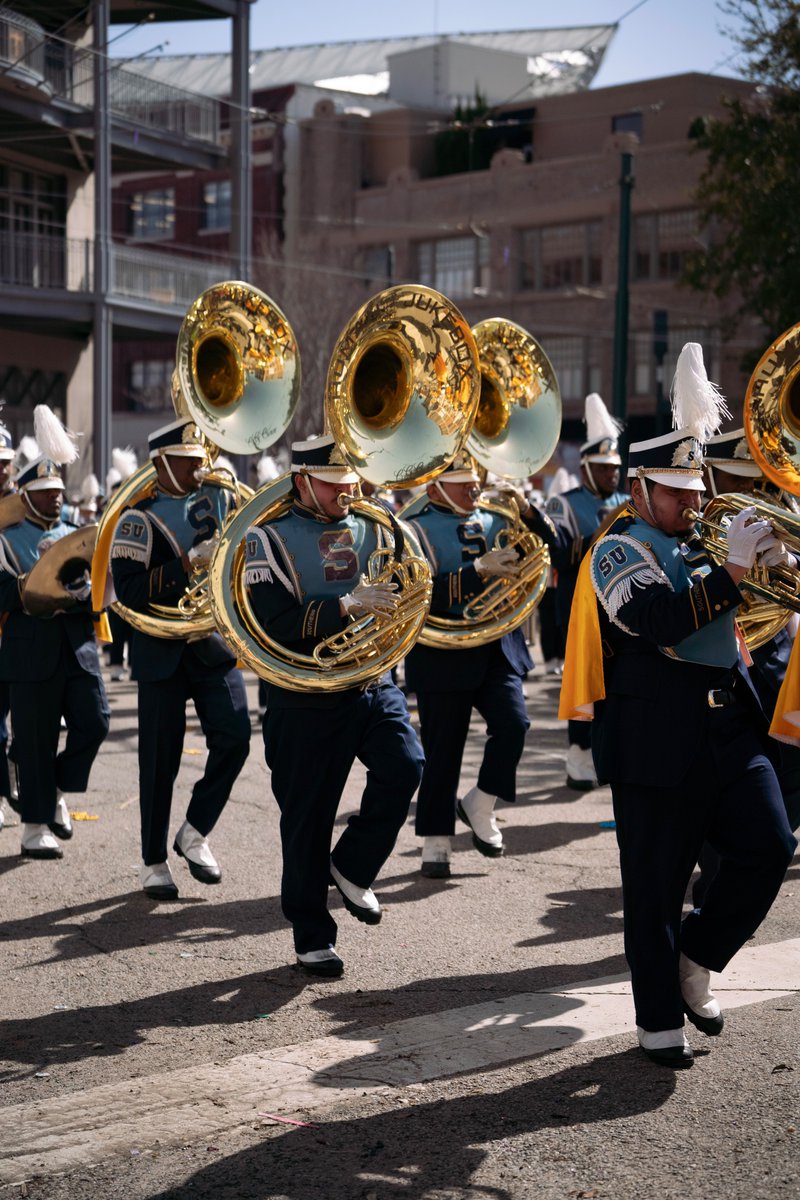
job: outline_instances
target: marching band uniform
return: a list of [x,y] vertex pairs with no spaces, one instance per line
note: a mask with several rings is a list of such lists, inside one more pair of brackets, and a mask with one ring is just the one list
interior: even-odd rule
[[[503,839],[494,814],[497,798],[513,804],[516,797],[516,773],[529,724],[521,681],[533,666],[521,628],[480,646],[446,649],[415,644],[406,659],[406,687],[416,694],[426,763],[418,797],[415,824],[416,835],[424,839],[421,871],[430,878],[450,876],[450,840],[455,831],[456,812],[471,829],[475,848],[489,858],[503,854]],[[509,550],[491,550],[498,532],[507,523],[501,515],[475,505],[479,479],[472,461],[465,457],[440,474],[428,488],[428,503],[410,522],[430,563],[434,579],[431,612],[436,615],[459,618],[468,602],[482,592],[490,576],[512,578],[517,554]],[[487,725],[487,739],[476,785],[457,802],[461,765],[473,707],[481,714]],[[523,522],[552,546],[556,530],[533,506],[528,506]],[[475,493],[467,508],[454,504],[448,485],[469,484]]]
[[[195,783],[186,816],[172,847],[186,862],[193,877],[206,884],[219,883],[222,874],[207,840],[219,818],[249,752],[250,725],[244,683],[233,656],[217,633],[191,641],[184,637],[162,638],[134,629],[131,640],[131,675],[138,685],[140,810],[143,865],[141,879],[144,892],[155,899],[173,899],[179,894],[166,857],[173,787],[181,764],[187,700],[193,699],[209,752],[203,776]],[[175,479],[181,460],[197,465],[205,456],[197,427],[185,417],[152,433],[149,439],[150,457],[163,472],[154,495],[126,509],[118,521],[111,550],[111,566],[115,592],[123,606],[145,613],[151,604],[176,604],[189,584],[193,563],[201,567],[209,561],[228,511],[229,493],[219,487],[198,483],[194,471]]]
[[[112,638],[109,649],[108,664],[110,668],[110,678],[113,683],[125,680],[125,648],[130,646],[131,629],[129,625],[112,607],[106,613]],[[112,451],[112,465],[106,476],[106,496],[109,500],[125,479],[129,478],[136,470],[138,465],[135,453],[132,449],[114,447]]]
[[[420,779],[423,755],[402,694],[386,674],[364,686],[342,691],[292,691],[270,683],[263,725],[266,762],[271,772],[271,786],[281,813],[280,825],[283,859],[281,898],[283,913],[292,926],[298,965],[317,976],[339,977],[344,965],[335,951],[337,923],[326,907],[329,882],[337,887],[349,911],[364,923],[375,924],[381,920],[381,908],[371,886],[391,852]],[[299,653],[310,654],[319,641],[346,628],[352,616],[394,611],[396,584],[367,583],[364,576],[369,556],[383,538],[376,524],[337,506],[336,496],[346,494],[359,477],[343,465],[332,438],[325,436],[293,444],[291,469],[295,483],[295,502],[287,515],[248,532],[245,578],[256,615],[269,636]],[[356,757],[367,767],[367,781],[358,812],[352,815],[331,850],[336,814],[347,778]]]
[[[5,820],[2,804],[3,800],[16,802],[16,789],[12,787],[7,753],[9,736],[8,720],[9,712],[9,688],[7,683],[0,681],[0,830]],[[15,454],[11,435],[5,426],[0,422],[0,498],[14,494],[16,489],[11,479]]]
[[[585,409],[587,440],[581,447],[580,454],[582,484],[548,500],[545,511],[557,528],[558,539],[551,552],[552,565],[557,572],[556,605],[557,615],[565,640],[569,624],[572,601],[582,558],[602,522],[627,499],[618,489],[621,460],[617,442],[622,425],[609,414],[603,401],[596,392],[586,396]],[[577,790],[590,790],[598,784],[591,753],[590,731],[580,721],[569,721],[568,726],[567,786]]]
[[[37,858],[60,858],[64,855],[53,834],[63,841],[72,837],[73,830],[65,793],[85,793],[95,756],[108,731],[110,712],[103,685],[89,604],[90,585],[82,578],[67,586],[80,605],[46,619],[30,616],[23,610],[21,588],[25,577],[52,544],[74,530],[60,518],[63,484],[59,464],[44,454],[24,468],[15,481],[29,512],[24,520],[0,532],[0,608],[7,616],[0,642],[0,679],[8,685],[19,787],[18,807],[23,821],[21,854]],[[55,421],[61,440],[67,435],[47,406],[38,406],[34,413],[39,444],[46,447],[50,439],[42,426]],[[62,716],[67,728],[66,742],[60,754],[58,748]],[[69,460],[57,435],[52,445],[58,448],[61,463]],[[69,455],[75,456],[74,446],[67,441]]]
[[[683,1030],[683,1015],[708,1036],[720,1033],[724,1021],[710,987],[709,970],[721,971],[763,920],[775,897],[795,847],[767,749],[767,724],[739,654],[733,616],[741,598],[737,581],[758,556],[777,547],[767,523],[737,517],[728,530],[728,564],[712,568],[682,511],[702,494],[702,445],[710,418],[687,383],[683,363],[695,364],[689,374],[697,378],[697,347],[688,346],[679,360],[675,395],[677,432],[630,446],[632,502],[598,542],[581,570],[570,627],[560,716],[586,716],[595,700],[594,745],[598,774],[611,784],[622,875],[626,954],[631,970],[639,1044],[651,1060],[674,1067],[692,1066],[693,1056]],[[702,844],[708,841],[721,861],[703,905],[681,920],[685,892]],[[710,387],[702,371],[704,396]]]
[[[705,460],[706,490],[713,497],[730,492],[751,493],[764,478],[752,456],[742,427],[710,438],[706,446]],[[752,662],[749,674],[767,718],[772,718],[787,669],[794,641],[794,629],[797,620],[794,616],[790,622],[765,644],[751,651]],[[793,744],[782,744],[776,770],[790,827],[795,832],[800,825],[800,748]],[[701,906],[710,882],[719,866],[719,858],[710,845],[704,845],[700,858],[700,874],[692,886],[693,904]]]

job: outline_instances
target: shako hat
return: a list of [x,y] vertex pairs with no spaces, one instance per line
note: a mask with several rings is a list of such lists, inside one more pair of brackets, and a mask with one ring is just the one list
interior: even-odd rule
[[10,461],[14,459],[16,452],[13,444],[13,440],[10,432],[4,423],[0,422],[0,461]]
[[467,451],[459,451],[449,465],[435,477],[437,481],[448,482],[469,482],[480,483],[480,476],[476,461]]
[[60,468],[75,461],[79,454],[75,436],[67,430],[48,406],[39,404],[34,411],[34,435],[40,454],[21,469],[13,479],[20,491],[33,491],[64,487]]
[[148,438],[149,457],[152,459],[162,454],[205,458],[206,454],[200,429],[191,419],[183,417],[152,432]]
[[586,425],[587,439],[581,447],[580,456],[582,461],[613,465],[622,465],[618,447],[618,438],[623,426],[621,422],[611,416],[599,393],[590,393],[585,400],[584,420]]
[[307,440],[292,443],[292,451],[290,469],[291,473],[302,473],[327,482],[348,484],[359,482],[359,477],[352,467],[345,463],[343,456],[332,436],[324,434]]
[[730,474],[751,478],[761,477],[762,471],[753,458],[746,438],[744,428],[740,428],[712,437],[707,442],[705,450],[705,464],[720,468]]
[[686,343],[679,356],[671,391],[671,402],[674,428],[672,432],[653,439],[631,444],[629,452],[628,476],[647,479],[666,486],[699,491],[703,491],[704,444],[719,427],[722,419],[730,416],[726,403],[717,385],[708,380],[703,360],[702,347],[697,343]]

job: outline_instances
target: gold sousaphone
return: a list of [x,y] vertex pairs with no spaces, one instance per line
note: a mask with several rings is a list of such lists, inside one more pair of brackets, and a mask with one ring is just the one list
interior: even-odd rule
[[[477,409],[480,388],[477,355],[471,330],[459,310],[437,291],[411,283],[388,289],[371,298],[350,320],[337,341],[329,364],[325,401],[327,423],[344,460],[365,479],[379,486],[403,487],[435,476],[461,450]],[[316,646],[313,656],[295,653],[268,636],[255,618],[244,581],[245,539],[250,527],[268,525],[291,508],[291,473],[263,486],[226,528],[209,570],[209,598],[217,625],[234,652],[263,679],[293,691],[338,691],[363,685],[387,671],[410,651],[428,614],[432,587],[429,567],[411,530],[394,520],[382,505],[362,497],[350,509],[375,523],[379,548],[370,559],[367,578],[398,581],[399,608],[391,617],[369,616],[350,623],[342,632]]]
[[[757,519],[769,520],[777,537],[800,561],[800,518],[790,498],[800,494],[800,323],[776,339],[761,357],[749,381],[744,404],[744,429],[750,452],[767,480],[786,496],[786,504],[776,502],[762,492],[724,494],[712,499],[705,508],[702,518],[695,514],[706,552],[715,563],[723,563],[727,557],[727,525],[744,508],[755,506]],[[793,612],[800,612],[800,572],[784,565],[770,567],[757,564],[745,574],[741,586],[749,593],[737,616],[749,648],[755,649],[772,639],[788,622]]]
[[[530,333],[512,321],[492,317],[473,327],[481,376],[479,405],[467,441],[467,451],[487,470],[507,479],[528,478],[548,462],[558,443],[561,427],[561,397],[554,369],[541,346]],[[517,579],[492,579],[458,618],[430,615],[418,639],[421,644],[447,649],[486,644],[521,626],[539,604],[546,587],[550,562],[549,553],[542,540],[523,524],[515,501],[484,494],[480,506],[504,517],[506,524],[496,537],[494,548],[515,548],[521,562]],[[423,509],[428,499],[424,493],[404,507],[400,515],[407,521]]]
[[[173,403],[177,416],[189,416],[201,430],[210,464],[221,449],[235,454],[254,454],[269,447],[284,432],[294,413],[300,390],[300,364],[296,340],[286,317],[272,300],[258,289],[239,281],[227,281],[211,286],[194,302],[183,321],[177,343]],[[176,606],[152,605],[148,613],[135,612],[114,599],[111,607],[133,627],[155,637],[197,639],[216,630],[207,595],[207,575],[205,569],[195,572],[189,588]],[[156,468],[148,462],[120,485],[104,511],[98,529],[98,540],[110,535],[125,510],[155,492]],[[234,505],[239,507],[252,497],[252,490],[225,471],[206,470],[203,482],[232,491]],[[93,581],[96,608],[104,606],[98,600],[106,586],[106,579]]]

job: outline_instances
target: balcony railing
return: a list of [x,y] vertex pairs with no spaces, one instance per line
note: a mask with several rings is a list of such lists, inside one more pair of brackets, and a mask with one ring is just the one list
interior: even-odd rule
[[[53,94],[87,109],[94,107],[94,83],[96,56],[88,49],[74,46],[65,40],[47,36],[38,23],[0,6],[0,67],[12,77],[22,77],[37,85],[45,84]],[[220,103],[211,98],[144,77],[112,60],[109,70],[109,106],[112,116],[161,133],[169,133],[214,144],[220,143]]]
[[112,250],[110,291],[112,295],[178,309],[182,314],[202,291],[217,281],[230,277],[230,266],[226,263],[211,264],[177,256],[144,251],[116,244]]
[[[174,311],[182,315],[200,293],[213,283],[230,276],[230,266],[224,262],[215,264],[167,254],[156,253],[114,244],[111,249],[109,296]],[[63,290],[84,294],[93,292],[93,239],[67,239],[63,237],[0,231],[0,285],[47,290]]]
[[14,286],[82,292],[91,292],[93,288],[93,246],[90,240],[4,230],[0,232],[0,283]]

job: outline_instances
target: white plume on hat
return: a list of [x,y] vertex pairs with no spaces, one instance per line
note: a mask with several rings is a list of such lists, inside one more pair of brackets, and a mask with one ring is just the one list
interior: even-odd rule
[[554,474],[549,484],[547,491],[547,498],[563,494],[573,486],[572,478],[565,467],[560,466]]
[[671,400],[674,429],[685,431],[704,444],[718,429],[723,419],[731,416],[724,397],[719,387],[708,379],[703,359],[702,346],[697,343],[690,342],[685,344],[678,358],[671,391]]
[[92,472],[83,479],[81,486],[79,499],[86,502],[96,499],[100,492],[100,486],[98,478]]
[[274,459],[271,455],[263,454],[255,464],[257,479],[260,486],[271,480],[277,478],[280,472]]
[[585,422],[587,431],[586,442],[591,443],[607,438],[614,440],[618,438],[624,424],[612,416],[598,393],[591,393],[586,396],[585,405]]
[[71,464],[79,457],[76,436],[65,429],[61,422],[47,405],[37,405],[34,410],[34,433],[41,455],[60,466]]
[[124,480],[134,473],[138,466],[137,456],[131,447],[121,448],[116,447],[112,449],[112,466],[120,473],[120,478]]
[[20,470],[29,463],[40,457],[40,450],[35,438],[29,435],[25,435],[20,440],[17,450],[15,462],[18,470]]

